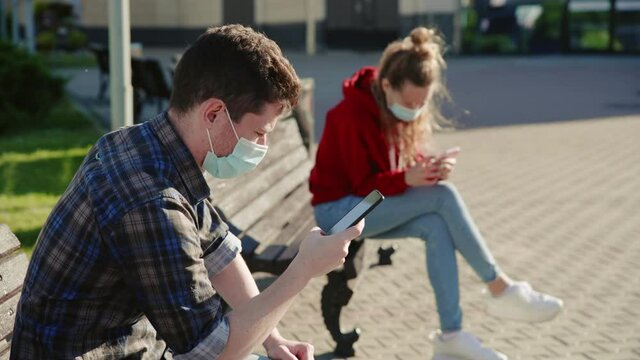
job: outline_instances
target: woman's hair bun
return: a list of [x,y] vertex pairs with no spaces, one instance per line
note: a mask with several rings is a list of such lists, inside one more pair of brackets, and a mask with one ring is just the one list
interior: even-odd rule
[[410,36],[411,41],[414,46],[419,47],[426,43],[431,42],[434,35],[432,30],[428,29],[424,27],[417,27],[411,31]]

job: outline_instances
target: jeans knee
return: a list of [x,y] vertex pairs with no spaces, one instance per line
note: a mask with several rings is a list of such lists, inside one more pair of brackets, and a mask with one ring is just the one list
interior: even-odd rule
[[438,193],[443,205],[447,204],[458,203],[461,201],[459,192],[454,184],[449,182],[440,182],[433,187]]

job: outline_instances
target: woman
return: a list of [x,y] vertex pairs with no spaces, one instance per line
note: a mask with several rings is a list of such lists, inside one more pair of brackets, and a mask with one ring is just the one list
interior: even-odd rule
[[487,286],[487,312],[496,317],[534,322],[551,320],[561,311],[563,304],[560,299],[534,291],[527,283],[512,281],[499,269],[454,185],[444,182],[456,164],[455,151],[435,156],[425,155],[433,152],[433,130],[445,122],[438,108],[438,101],[448,96],[441,77],[445,64],[442,55],[442,40],[431,30],[421,27],[413,30],[408,38],[390,43],[382,55],[378,68],[364,67],[343,83],[344,99],[328,112],[325,127],[317,152],[316,164],[310,175],[310,186],[316,221],[321,228],[328,229],[374,188],[380,191],[388,198],[368,216],[362,236],[369,238],[388,238],[419,237],[426,241],[428,275],[435,294],[441,329],[433,336],[434,352],[471,359],[507,359],[506,355],[485,347],[470,333],[462,331],[462,313],[459,301],[458,272],[455,251],[459,251]]

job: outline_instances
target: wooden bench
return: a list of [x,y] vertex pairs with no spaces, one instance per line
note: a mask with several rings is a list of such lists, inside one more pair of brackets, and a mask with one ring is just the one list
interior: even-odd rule
[[25,254],[19,250],[20,244],[16,236],[12,233],[7,225],[0,224],[0,360],[9,359],[10,346],[15,318],[16,308],[19,300],[23,282],[25,277],[28,265],[28,260]]
[[[293,110],[291,117],[281,120],[268,140],[269,150],[265,158],[255,171],[235,179],[221,180],[208,177],[214,204],[232,230],[242,241],[242,254],[251,272],[265,272],[278,275],[284,271],[297,253],[301,242],[315,224],[308,184],[308,178],[315,156],[313,129],[313,80],[305,78],[299,104]],[[322,292],[321,307],[325,324],[336,343],[335,354],[339,356],[354,356],[353,344],[359,339],[360,329],[342,332],[340,325],[340,312],[352,297],[358,275],[366,269],[364,258],[364,239],[352,242],[345,266],[328,274],[328,282]],[[379,264],[389,264],[394,248],[381,249]]]

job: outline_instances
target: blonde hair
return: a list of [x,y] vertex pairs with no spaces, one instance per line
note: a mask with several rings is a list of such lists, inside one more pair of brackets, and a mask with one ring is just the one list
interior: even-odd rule
[[[414,164],[417,154],[431,146],[433,130],[452,125],[450,121],[443,116],[440,111],[440,105],[443,100],[449,100],[450,96],[443,82],[442,71],[447,67],[443,57],[444,41],[434,30],[423,27],[417,27],[411,31],[410,35],[403,39],[392,42],[385,49],[380,60],[378,77],[374,84],[374,93],[381,110],[381,126],[391,146],[397,146],[400,150],[400,163],[408,165]],[[420,116],[412,122],[405,122],[399,121],[389,112],[382,88],[382,79],[387,79],[394,90],[400,90],[407,80],[419,87],[429,86],[429,93],[427,102]]]

